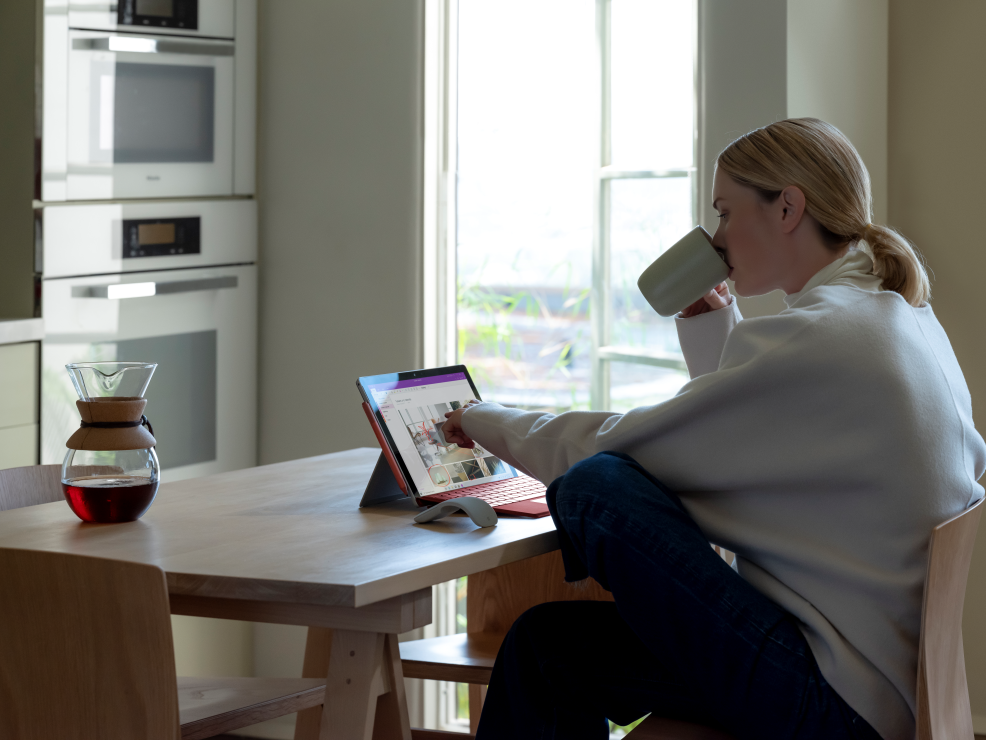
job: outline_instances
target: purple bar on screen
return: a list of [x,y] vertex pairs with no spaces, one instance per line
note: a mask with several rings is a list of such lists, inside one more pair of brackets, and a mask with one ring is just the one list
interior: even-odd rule
[[456,381],[466,379],[464,373],[455,373],[451,374],[404,380],[391,383],[385,383],[368,386],[370,392],[391,390],[424,385]]

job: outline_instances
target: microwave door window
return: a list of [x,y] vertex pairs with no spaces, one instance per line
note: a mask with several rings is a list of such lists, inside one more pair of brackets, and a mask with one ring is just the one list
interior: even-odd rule
[[214,66],[95,62],[91,66],[90,143],[90,161],[96,163],[210,163],[215,160],[214,132],[215,128],[216,83]]

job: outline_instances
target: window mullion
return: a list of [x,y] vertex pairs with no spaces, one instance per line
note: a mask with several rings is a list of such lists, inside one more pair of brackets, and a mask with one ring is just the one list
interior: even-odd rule
[[442,102],[445,122],[442,144],[443,185],[442,190],[442,216],[445,226],[440,291],[442,295],[444,314],[440,334],[441,343],[439,365],[459,363],[457,322],[458,298],[457,262],[458,230],[456,185],[458,169],[457,143],[458,139],[458,0],[441,0],[444,8],[444,55]]
[[606,166],[600,169],[600,177],[607,180],[624,179],[655,179],[692,177],[696,171],[694,167],[681,168],[666,170],[623,170],[614,168],[611,166]]
[[610,46],[611,36],[610,22],[611,0],[596,0],[596,25],[599,104],[599,168],[594,187],[594,197],[596,226],[593,245],[591,307],[592,329],[592,347],[590,395],[590,408],[595,409],[604,409],[609,406],[610,362],[599,355],[599,348],[610,343],[610,301],[609,268],[610,216],[610,182],[601,176],[603,169],[611,164],[611,58]]
[[612,346],[603,346],[597,350],[600,360],[607,362],[620,362],[666,368],[687,372],[687,366],[680,353],[643,349],[636,347]]

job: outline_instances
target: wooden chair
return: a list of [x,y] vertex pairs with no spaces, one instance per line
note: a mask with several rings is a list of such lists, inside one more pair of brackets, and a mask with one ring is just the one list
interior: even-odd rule
[[917,684],[917,740],[972,740],[974,734],[964,658],[962,634],[962,617],[968,574],[983,504],[981,500],[953,518],[934,528],[929,547],[929,559],[923,601]]
[[[101,740],[199,740],[322,704],[326,679],[176,678],[168,593],[164,572],[156,566],[47,552],[0,548],[0,719],[0,737],[28,740],[68,737]],[[59,465],[0,470],[0,510],[62,500]]]
[[[563,582],[560,553],[555,552],[468,577],[467,634],[400,643],[405,676],[469,683],[471,728],[474,732],[497,651],[505,633],[514,620],[530,606],[547,601],[580,599],[609,600],[611,596],[594,583],[584,591]],[[973,740],[973,730],[964,661],[961,626],[966,583],[983,503],[979,502],[957,516],[935,527],[932,532],[922,614],[917,689],[917,740]],[[730,740],[730,736],[708,727],[650,716],[627,735],[635,740]],[[448,734],[412,732],[420,740],[443,737]]]
[[38,465],[0,470],[0,511],[65,500],[61,487],[61,465]]

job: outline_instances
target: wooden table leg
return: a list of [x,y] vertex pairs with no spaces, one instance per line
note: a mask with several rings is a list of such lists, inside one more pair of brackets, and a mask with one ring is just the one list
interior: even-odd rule
[[309,628],[303,676],[308,677],[327,676],[325,705],[299,713],[294,740],[411,740],[403,678],[396,634]]
[[378,697],[373,734],[373,740],[411,740],[408,710],[397,635],[388,633],[385,637],[383,661],[383,670],[387,675],[391,690]]
[[[327,676],[331,653],[333,630],[325,628],[309,627],[307,636],[302,678],[319,678]],[[322,715],[322,707],[318,706],[298,712],[294,740],[318,740]]]

